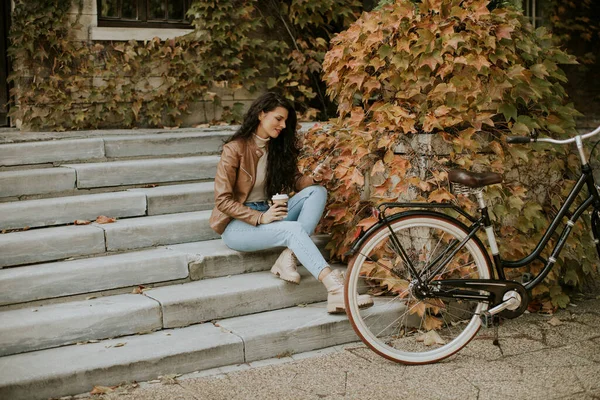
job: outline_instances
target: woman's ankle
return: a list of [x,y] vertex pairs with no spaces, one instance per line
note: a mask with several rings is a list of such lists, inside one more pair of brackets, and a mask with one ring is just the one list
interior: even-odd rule
[[332,272],[331,268],[328,266],[324,268],[323,268],[319,274],[318,276],[318,280],[322,282],[323,279]]

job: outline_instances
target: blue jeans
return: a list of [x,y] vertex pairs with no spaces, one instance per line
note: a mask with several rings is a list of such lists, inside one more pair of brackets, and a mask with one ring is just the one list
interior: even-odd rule
[[[294,195],[288,202],[288,216],[283,220],[262,225],[254,226],[235,219],[228,224],[222,235],[223,242],[231,249],[244,252],[258,251],[281,246],[290,248],[304,267],[314,276],[318,278],[319,273],[328,265],[319,250],[310,238],[316,227],[323,213],[327,198],[327,193],[325,187],[314,185],[306,188]],[[259,211],[265,211],[270,207],[265,203],[245,203],[250,207]]]

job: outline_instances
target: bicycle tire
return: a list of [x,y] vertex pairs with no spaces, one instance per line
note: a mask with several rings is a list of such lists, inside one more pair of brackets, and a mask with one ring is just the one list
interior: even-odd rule
[[[480,315],[489,305],[483,301],[460,301],[437,298],[418,299],[410,290],[410,282],[414,280],[395,250],[389,245],[390,229],[385,225],[370,234],[349,264],[346,278],[345,293],[346,308],[349,320],[355,332],[367,346],[380,355],[390,360],[406,364],[427,364],[437,362],[454,354],[468,344],[477,333],[481,325]],[[396,236],[417,268],[424,265],[424,261],[431,260],[442,251],[443,246],[453,239],[461,240],[467,236],[467,229],[460,221],[437,212],[428,212],[421,214],[409,213],[394,220],[390,224]],[[457,253],[436,278],[440,279],[491,278],[489,259],[480,240],[474,237]],[[375,307],[360,310],[356,301],[357,293],[375,292]],[[383,265],[390,266],[389,256],[394,257],[391,267],[397,275],[385,278],[386,273]]]
[[591,221],[592,227],[593,239],[595,244],[599,259],[600,259],[600,210],[596,209],[593,210]]

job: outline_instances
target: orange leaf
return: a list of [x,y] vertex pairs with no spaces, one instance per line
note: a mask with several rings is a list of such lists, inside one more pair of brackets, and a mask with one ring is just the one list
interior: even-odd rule
[[113,218],[101,215],[102,216],[98,216],[95,222],[99,224],[115,223],[116,219],[117,218]]
[[105,386],[94,386],[93,390],[89,393],[92,395],[101,394],[106,394],[112,392],[118,386],[113,386],[109,387]]
[[352,182],[356,184],[360,187],[364,186],[364,177],[361,172],[357,169],[355,168],[352,175],[351,180]]
[[370,216],[370,217],[363,219],[356,225],[359,227],[363,227],[368,228],[372,226],[374,224],[378,222],[378,218],[374,216]]
[[74,221],[75,226],[76,225],[87,225],[91,223],[90,221],[86,220],[78,220],[80,219]]
[[445,201],[449,201],[453,199],[453,196],[446,190],[442,188],[432,191],[429,196],[429,201],[432,202],[437,202],[441,203]]
[[382,161],[380,159],[373,167],[371,171],[371,176],[373,176],[378,173],[384,173],[385,171],[385,167]]
[[428,315],[426,315],[423,325],[424,328],[428,331],[434,330],[441,329],[443,324],[441,320],[432,316]]

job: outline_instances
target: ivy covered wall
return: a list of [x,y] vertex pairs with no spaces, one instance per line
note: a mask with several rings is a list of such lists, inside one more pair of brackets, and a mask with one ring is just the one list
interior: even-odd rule
[[335,110],[324,94],[324,84],[320,78],[321,63],[332,35],[343,30],[356,19],[364,8],[363,2],[356,0],[326,0],[321,2],[237,0],[194,1],[189,12],[193,27],[186,35],[165,39],[155,38],[148,40],[93,40],[107,37],[96,25],[95,0],[41,0],[37,1],[15,0],[9,54],[13,62],[12,93],[15,103],[11,110],[11,117],[25,130],[67,130],[76,129],[189,126],[214,120],[231,121],[239,117],[258,90],[277,89],[293,100],[305,118],[327,117],[327,110]]

